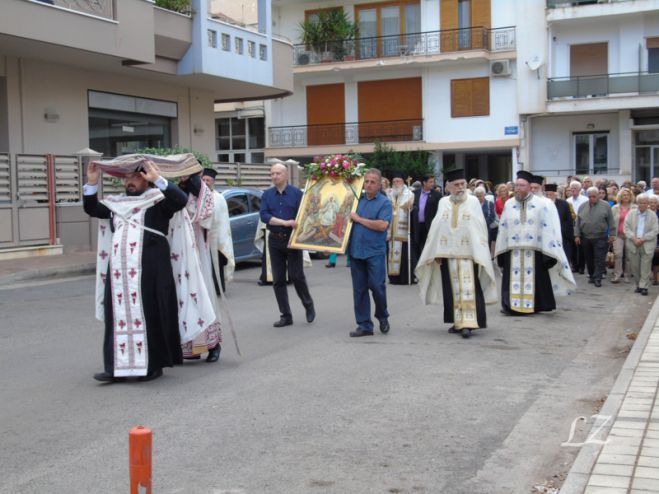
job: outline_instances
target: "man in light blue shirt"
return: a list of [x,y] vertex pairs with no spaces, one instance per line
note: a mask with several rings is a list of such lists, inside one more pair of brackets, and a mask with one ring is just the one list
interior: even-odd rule
[[386,295],[386,246],[387,230],[392,218],[392,206],[388,198],[380,192],[382,175],[378,169],[370,168],[364,176],[364,192],[358,203],[357,211],[350,215],[353,222],[349,245],[350,262],[353,287],[353,295],[355,318],[358,326],[355,331],[350,332],[350,337],[373,336],[374,323],[371,319],[369,289],[372,293],[375,306],[375,316],[379,321],[381,332],[385,334],[389,331],[388,313]]

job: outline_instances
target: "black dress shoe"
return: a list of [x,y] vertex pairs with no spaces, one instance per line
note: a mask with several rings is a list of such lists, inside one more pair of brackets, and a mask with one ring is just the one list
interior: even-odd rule
[[460,332],[462,338],[466,339],[470,338],[471,334],[471,329],[462,329]]
[[595,281],[594,279],[594,283],[593,281],[595,287],[601,287],[602,285],[602,284],[601,280],[597,279]]
[[641,293],[641,288],[638,287],[636,288],[634,293]]
[[324,266],[327,268],[335,268],[336,266],[335,264],[329,263]]
[[388,319],[384,319],[380,320],[380,326],[379,326],[381,333],[386,334],[388,333],[390,329],[390,325]]
[[646,296],[648,295],[648,289],[643,288],[642,290],[641,288],[641,295]]
[[585,270],[583,269],[579,269],[578,272],[580,274],[584,274]]
[[357,328],[356,330],[349,333],[349,336],[352,337],[373,336],[373,331],[371,331],[365,330],[361,328]]
[[221,345],[218,343],[214,348],[209,351],[205,362],[212,363],[219,361],[221,349]]
[[258,286],[267,286],[273,284],[270,282],[258,280],[260,281],[257,282]]
[[315,312],[314,306],[313,305],[307,308],[306,309],[306,319],[308,323],[310,323],[314,321],[316,315]]
[[156,369],[156,370],[149,372],[147,375],[139,377],[138,380],[144,382],[154,380],[162,376],[164,374],[163,373],[162,369]]
[[112,382],[115,380],[114,379],[113,375],[106,372],[101,372],[93,375],[93,379],[94,379],[101,382]]
[[184,356],[183,359],[186,360],[198,360],[202,357],[199,355],[194,355],[192,356]]
[[448,333],[451,334],[456,334],[460,332],[460,331],[456,329],[454,325],[448,329]]
[[293,324],[293,321],[290,319],[280,318],[280,320],[274,323],[273,326],[274,327],[278,327],[276,328],[288,326]]

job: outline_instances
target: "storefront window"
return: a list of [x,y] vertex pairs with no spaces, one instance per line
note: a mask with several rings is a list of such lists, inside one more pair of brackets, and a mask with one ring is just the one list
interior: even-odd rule
[[[264,117],[249,117],[243,118],[231,117],[216,119],[217,142],[218,160],[222,162],[262,163],[264,159],[265,135],[265,121]],[[219,151],[225,151],[220,154]]]
[[608,133],[601,132],[599,133],[582,133],[574,134],[574,162],[576,174],[603,174],[608,172]]

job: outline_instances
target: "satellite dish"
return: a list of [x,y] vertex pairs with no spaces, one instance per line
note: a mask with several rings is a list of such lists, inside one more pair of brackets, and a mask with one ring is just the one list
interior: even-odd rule
[[531,60],[526,62],[527,66],[532,70],[538,70],[543,64],[543,62],[539,59],[540,58],[536,56]]

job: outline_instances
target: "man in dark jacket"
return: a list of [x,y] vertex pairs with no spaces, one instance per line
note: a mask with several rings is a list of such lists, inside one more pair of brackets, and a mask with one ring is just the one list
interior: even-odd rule
[[553,201],[558,213],[561,226],[562,240],[563,248],[568,259],[572,259],[572,247],[574,243],[574,218],[572,209],[569,203],[566,201],[557,197],[557,184],[545,184],[545,196],[549,199]]
[[429,229],[436,214],[441,194],[435,190],[435,179],[433,175],[429,174],[424,177],[422,183],[422,188],[414,192],[414,202],[411,214],[412,266],[411,270],[413,273],[424,247]]

